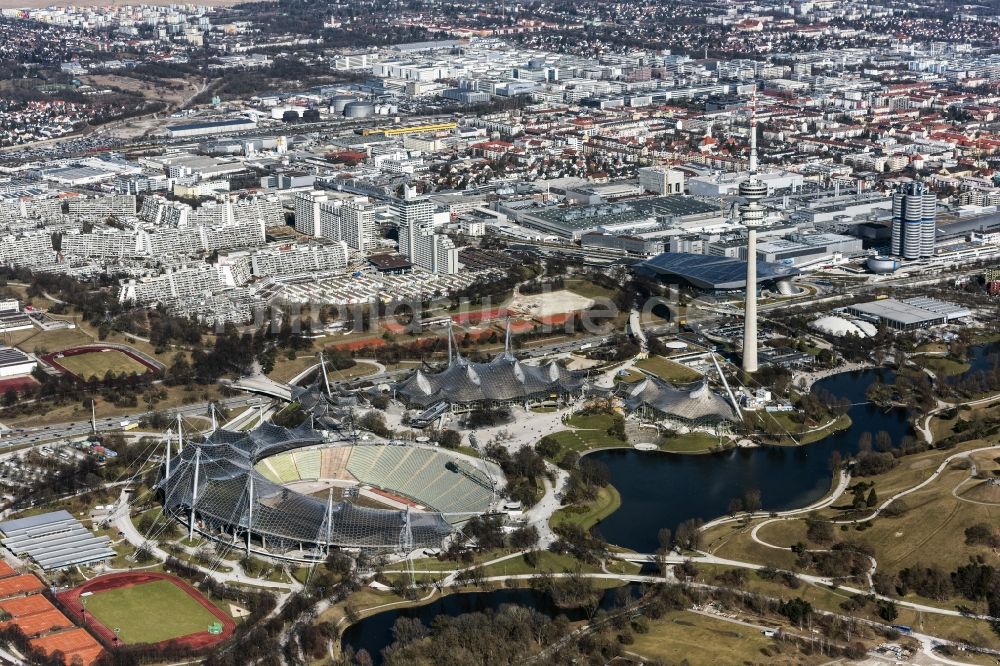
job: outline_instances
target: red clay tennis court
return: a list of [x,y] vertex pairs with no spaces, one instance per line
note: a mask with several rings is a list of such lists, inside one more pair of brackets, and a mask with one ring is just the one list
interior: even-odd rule
[[85,630],[81,628],[74,628],[45,636],[30,641],[31,646],[42,651],[46,654],[50,654],[58,650],[64,653],[67,665],[71,663],[77,657],[87,666],[94,663],[103,652],[102,646]]
[[16,618],[55,609],[55,607],[46,597],[36,594],[28,596],[16,598],[0,601],[0,609]]
[[74,626],[62,613],[54,608],[19,617],[0,624],[0,626],[6,627],[12,624],[17,625],[26,636],[34,636],[48,632],[69,628]]
[[33,575],[29,574],[22,574],[0,579],[0,598],[11,597],[20,594],[26,594],[34,592],[39,592],[45,588],[41,581]]

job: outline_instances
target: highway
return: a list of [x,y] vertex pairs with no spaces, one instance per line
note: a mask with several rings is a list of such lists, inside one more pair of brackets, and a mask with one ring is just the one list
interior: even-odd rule
[[[33,445],[57,439],[86,435],[92,432],[92,424],[90,419],[22,428],[12,428],[0,434],[0,450]],[[98,431],[119,430],[121,421],[126,420],[137,421],[145,416],[148,412],[145,411],[129,415],[96,419]],[[208,417],[209,403],[203,402],[183,406],[169,411],[185,416],[203,416]],[[260,403],[261,398],[239,396],[221,400],[218,404],[228,409]]]

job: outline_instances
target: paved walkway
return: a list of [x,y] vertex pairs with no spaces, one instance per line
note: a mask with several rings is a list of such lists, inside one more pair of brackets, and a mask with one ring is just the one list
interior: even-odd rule
[[[297,582],[289,583],[281,583],[251,577],[242,572],[238,563],[226,563],[233,568],[233,572],[223,572],[201,566],[195,563],[187,563],[192,567],[220,582],[250,585],[274,590],[280,592],[278,608],[282,606],[287,599],[290,593],[300,590],[303,586]],[[123,535],[128,542],[135,548],[145,547],[151,554],[162,562],[172,555],[160,548],[157,542],[144,538],[132,522],[129,511],[128,494],[123,491],[113,511],[112,523]]]

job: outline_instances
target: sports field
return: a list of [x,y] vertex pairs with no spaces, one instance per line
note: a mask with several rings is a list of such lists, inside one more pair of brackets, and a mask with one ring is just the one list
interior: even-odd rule
[[98,351],[69,355],[54,359],[57,363],[71,373],[85,380],[95,377],[102,380],[109,370],[115,375],[132,374],[142,375],[149,371],[148,367],[123,352],[113,349],[105,351]]
[[118,638],[126,644],[154,643],[206,631],[210,625],[218,621],[217,617],[185,591],[168,580],[155,580],[147,583],[95,592],[85,598],[87,612],[112,631],[118,628]]

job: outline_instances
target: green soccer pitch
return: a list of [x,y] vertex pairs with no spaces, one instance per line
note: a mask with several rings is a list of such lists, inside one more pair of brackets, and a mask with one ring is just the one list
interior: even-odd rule
[[155,643],[205,631],[219,619],[183,590],[166,580],[158,580],[137,585],[98,592],[83,598],[87,614],[111,630],[119,629],[118,638],[126,644]]

